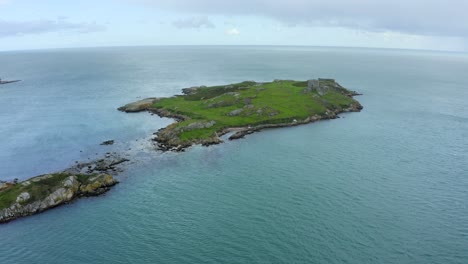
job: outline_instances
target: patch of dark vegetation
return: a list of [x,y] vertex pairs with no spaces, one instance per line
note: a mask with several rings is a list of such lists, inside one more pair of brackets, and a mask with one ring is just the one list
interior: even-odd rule
[[301,81],[297,82],[294,82],[292,85],[296,87],[306,87],[308,86],[308,82],[306,81]]
[[200,100],[213,98],[220,95],[231,92],[236,92],[243,89],[247,89],[252,86],[256,84],[256,82],[250,81],[243,82],[224,86],[204,87],[204,86],[185,89],[184,90],[185,95],[183,96],[185,100],[192,101],[196,101]]

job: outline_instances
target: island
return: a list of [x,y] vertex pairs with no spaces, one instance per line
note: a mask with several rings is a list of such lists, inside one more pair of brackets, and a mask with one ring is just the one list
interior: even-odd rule
[[[228,139],[233,140],[264,129],[299,125],[326,119],[336,119],[340,113],[360,111],[363,107],[353,97],[360,94],[343,87],[332,79],[314,79],[305,81],[277,80],[270,82],[261,82],[247,81],[233,84],[209,87],[203,86],[183,89],[181,95],[165,98],[148,98],[120,107],[119,111],[130,112],[149,111],[163,117],[174,118],[176,122],[156,132],[156,141],[159,149],[166,151],[182,151],[196,143],[206,146],[222,143],[221,137],[229,133]],[[95,196],[103,194],[119,182],[112,176],[122,170],[119,166],[129,160],[116,153],[108,152],[104,158],[88,162],[79,163],[61,172],[37,176],[24,181],[0,182],[0,224],[22,217],[32,215],[71,202],[80,197]],[[106,140],[100,144],[106,146],[114,144],[114,140]]]
[[314,122],[320,120],[337,118],[339,113],[359,111],[364,107],[352,97],[360,94],[344,88],[333,79],[324,79],[320,78],[306,81],[282,80],[275,80],[271,82],[263,82],[247,81],[233,84],[209,87],[203,86],[182,89],[183,94],[165,98],[148,98],[120,107],[119,111],[131,112],[149,111],[163,117],[174,118],[176,122],[156,132],[155,140],[160,150],[181,151],[195,144],[200,144],[205,146],[222,143],[221,136],[230,133],[229,140],[238,139],[262,129],[292,126]]

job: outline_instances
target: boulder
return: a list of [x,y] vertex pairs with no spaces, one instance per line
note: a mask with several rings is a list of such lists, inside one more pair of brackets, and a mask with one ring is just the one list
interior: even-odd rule
[[22,193],[17,197],[16,201],[17,203],[21,203],[26,201],[30,199],[31,196],[30,195],[28,192],[24,192]]
[[229,116],[236,116],[241,114],[242,113],[244,109],[236,109],[232,111],[227,114]]
[[190,124],[185,127],[186,130],[200,129],[205,128],[209,128],[215,125],[217,123],[213,120],[212,120],[208,122],[194,122]]
[[79,190],[81,195],[88,196],[94,196],[99,195],[105,192],[112,186],[116,184],[118,182],[111,176],[106,174],[102,174],[89,179],[90,183],[81,185]]

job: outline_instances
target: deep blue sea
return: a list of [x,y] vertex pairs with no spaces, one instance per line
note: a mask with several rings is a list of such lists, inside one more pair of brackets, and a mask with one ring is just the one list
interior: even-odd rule
[[[0,179],[26,178],[63,169],[79,161],[97,158],[109,151],[118,151],[134,160],[118,178],[122,182],[103,197],[81,199],[71,204],[0,226],[0,264],[139,263],[421,263],[468,264],[468,53],[367,49],[288,47],[208,47],[146,47],[77,49],[7,52],[0,52],[0,78],[21,79],[19,83],[0,86]],[[364,93],[358,99],[364,107],[363,112],[344,114],[340,119],[289,128],[267,130],[242,139],[211,147],[196,146],[183,153],[163,153],[155,151],[150,142],[152,133],[172,122],[147,113],[127,114],[116,111],[117,107],[140,98],[178,95],[182,88],[198,85],[225,84],[247,80],[268,81],[275,79],[292,79],[303,80],[317,77],[334,78],[345,87]],[[99,146],[101,142],[110,139],[117,141],[114,146]]]

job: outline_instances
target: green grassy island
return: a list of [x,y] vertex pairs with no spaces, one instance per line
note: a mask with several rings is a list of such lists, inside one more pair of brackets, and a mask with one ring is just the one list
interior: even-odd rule
[[332,79],[318,79],[305,81],[278,80],[263,83],[250,81],[227,85],[208,87],[202,86],[183,89],[183,94],[167,98],[149,98],[124,106],[118,109],[127,112],[151,111],[162,117],[169,117],[174,118],[178,121],[156,133],[160,149],[178,151],[195,144],[209,145],[223,142],[219,136],[232,132],[230,139],[236,139],[257,131],[267,128],[291,126],[308,123],[324,119],[335,119],[339,113],[360,111],[363,107],[352,97],[359,94],[346,89]]

